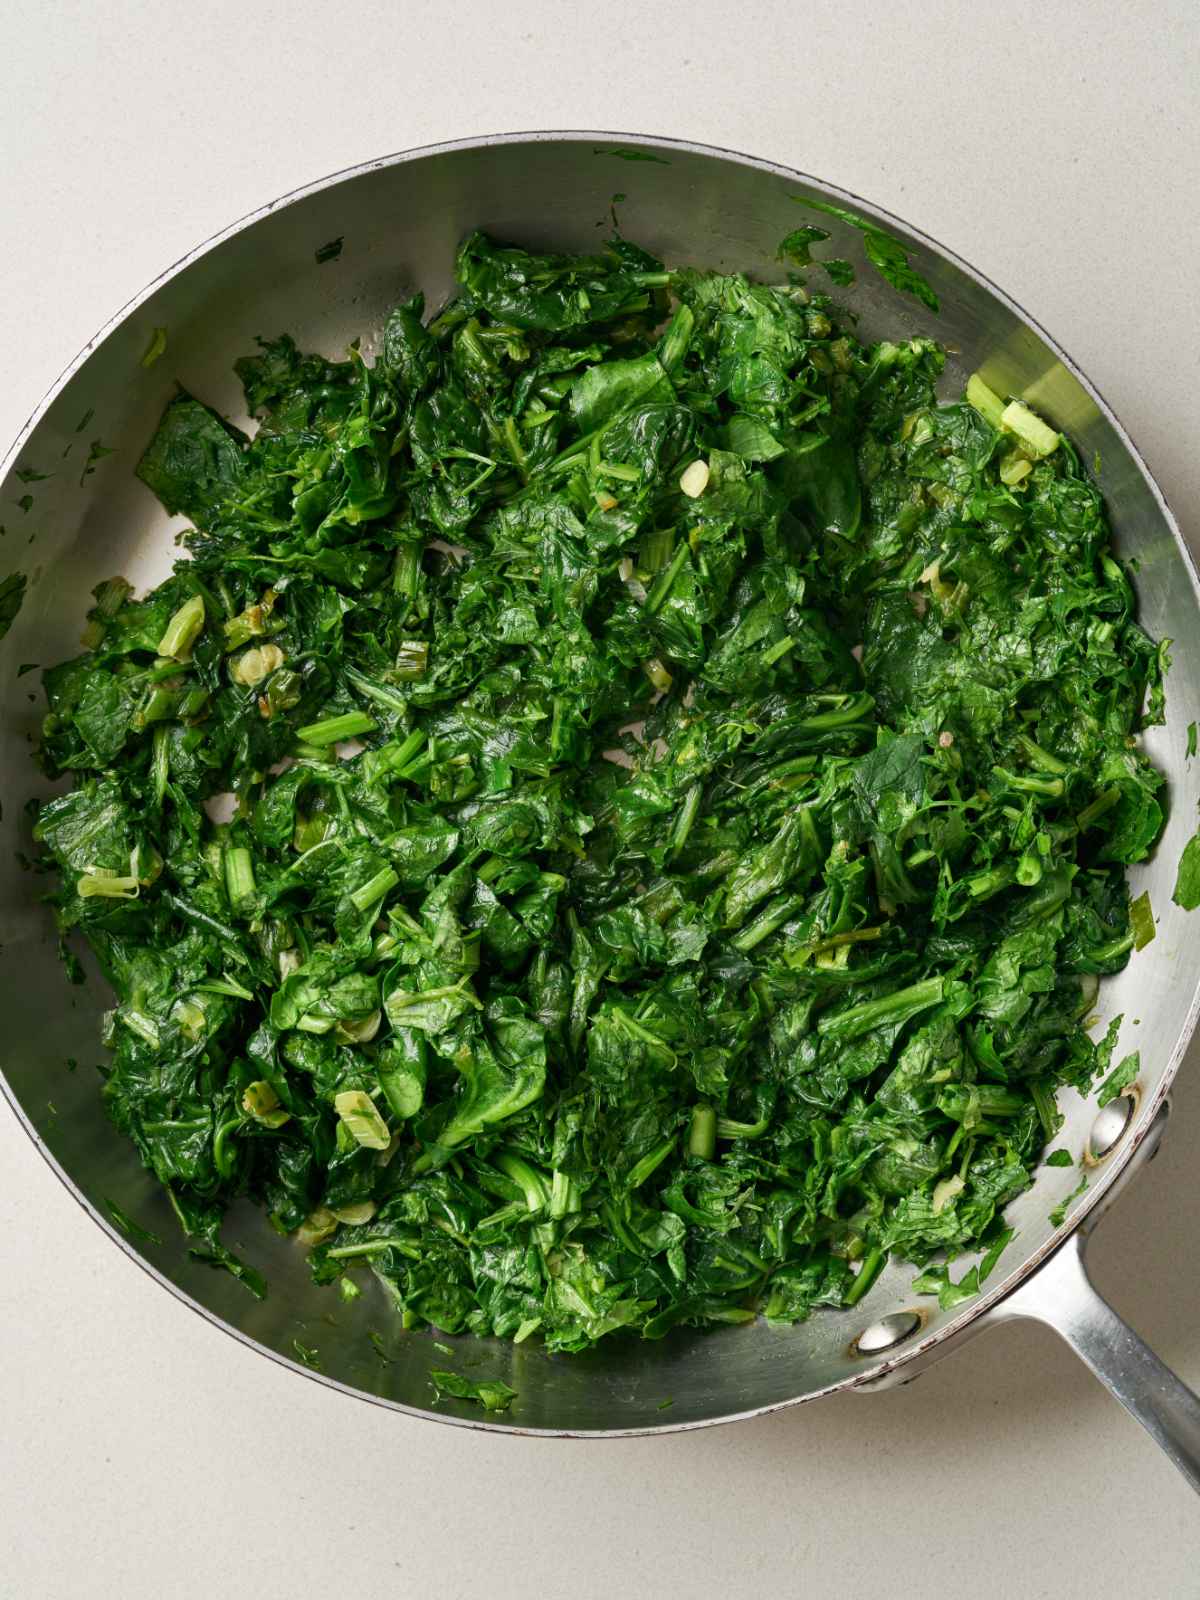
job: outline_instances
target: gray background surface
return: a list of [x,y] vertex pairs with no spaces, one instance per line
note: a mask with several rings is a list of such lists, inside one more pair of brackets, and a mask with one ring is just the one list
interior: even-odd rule
[[[1005,287],[1075,355],[1134,434],[1193,542],[1200,548],[1196,301],[1200,278],[1200,17],[1193,4],[776,4],[468,4],[133,4],[120,0],[43,7],[0,0],[4,89],[0,108],[0,435],[7,441],[63,366],[125,298],[205,236],[268,199],[350,163],[418,143],[520,127],[604,127],[706,140],[793,164],[877,201],[947,243]],[[213,1330],[127,1262],[74,1205],[7,1114],[0,1115],[0,1596],[60,1597],[386,1595],[590,1596],[779,1593],[1102,1597],[1200,1595],[1200,1506],[1161,1457],[1048,1332],[1025,1325],[975,1341],[907,1388],[876,1397],[845,1396],[751,1424],[646,1442],[563,1444],[495,1438],[410,1421],[307,1384]],[[1093,1252],[1097,1283],[1189,1382],[1200,1386],[1200,1086],[1196,1051],[1182,1074],[1165,1152],[1102,1227]]]

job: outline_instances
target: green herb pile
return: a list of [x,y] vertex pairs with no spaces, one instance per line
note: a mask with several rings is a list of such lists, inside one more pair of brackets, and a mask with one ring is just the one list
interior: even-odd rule
[[1135,746],[1143,709],[1160,716],[1162,652],[1137,624],[1129,577],[1112,554],[1100,497],[1065,439],[976,379],[960,404],[934,398],[944,354],[927,338],[862,345],[830,301],[793,279],[775,286],[663,265],[618,236],[596,257],[534,256],[475,234],[459,249],[457,296],[428,323],[419,296],[392,312],[374,353],[333,362],[277,337],[239,363],[252,439],[185,392],[173,400],[137,471],[166,507],[193,524],[173,577],[141,600],[117,577],[98,588],[81,656],[47,671],[43,766],[75,787],[40,807],[35,837],[61,876],[60,927],[84,933],[118,999],[106,1022],[105,1104],[171,1196],[196,1255],[263,1286],[219,1240],[224,1208],[247,1194],[309,1255],[318,1281],[372,1272],[406,1322],[583,1348],[618,1328],[656,1338],[675,1326],[796,1318],[861,1299],[890,1252],[922,1264],[1005,1244],[1003,1207],[1025,1188],[1056,1125],[1055,1088],[1090,1084],[1112,1049],[1083,1032],[1097,988],[1154,929],[1146,904],[1130,908],[1123,868],[1146,857],[1162,827],[1161,778]]

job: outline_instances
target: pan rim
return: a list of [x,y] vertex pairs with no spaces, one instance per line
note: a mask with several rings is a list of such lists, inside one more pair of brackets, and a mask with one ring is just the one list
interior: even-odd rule
[[[1184,562],[1196,604],[1200,608],[1200,574],[1174,514],[1145,458],[1103,395],[1056,339],[1011,296],[956,252],[903,219],[847,189],[799,169],[727,147],[673,137],[594,129],[509,131],[421,145],[357,163],[284,193],[207,237],[157,275],[107,319],[46,390],[0,460],[0,481],[6,478],[41,419],[93,352],[160,289],[222,244],[280,210],[323,191],[372,173],[435,157],[499,146],[601,141],[717,159],[807,185],[898,231],[945,259],[1002,304],[1041,340],[1081,387],[1119,437],[1142,476]],[[1154,1094],[1143,1102],[1132,1134],[1068,1219],[994,1286],[969,1303],[960,1314],[908,1347],[836,1382],[785,1399],[704,1418],[616,1428],[527,1427],[514,1422],[457,1416],[379,1396],[307,1367],[234,1327],[160,1272],[81,1191],[36,1130],[0,1068],[0,1091],[43,1159],[86,1213],[133,1262],[185,1305],[242,1344],[291,1371],[344,1394],[408,1416],[491,1433],[549,1438],[608,1439],[654,1436],[749,1420],[841,1392],[874,1384],[945,1345],[1000,1304],[1076,1232],[1128,1167],[1166,1098],[1200,1019],[1200,976],[1198,972],[1183,1027],[1173,1046]]]

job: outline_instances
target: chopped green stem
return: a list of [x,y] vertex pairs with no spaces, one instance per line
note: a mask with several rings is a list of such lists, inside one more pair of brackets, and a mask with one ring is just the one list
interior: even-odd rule
[[[346,666],[343,670],[347,682],[366,698],[397,712],[404,713],[408,710],[408,698],[400,691],[374,681],[351,666]],[[301,737],[308,735],[308,743],[320,743],[324,741],[311,739],[311,729],[301,730]]]
[[527,456],[520,439],[516,418],[510,415],[504,421],[502,432],[505,446],[513,463],[517,468],[523,479],[527,479]]
[[1023,853],[1017,865],[1015,877],[1018,884],[1027,887],[1034,886],[1040,882],[1044,871],[1044,865],[1040,853],[1035,850],[1030,850]]
[[398,644],[394,669],[397,677],[406,682],[417,682],[425,677],[428,669],[429,645],[424,639],[404,639]]
[[165,727],[159,726],[154,729],[152,751],[153,792],[156,808],[161,809],[167,792],[170,773],[170,757],[169,730]]
[[723,1117],[717,1119],[716,1134],[720,1140],[754,1140],[764,1136],[770,1125],[770,1120],[765,1118],[755,1123],[747,1123]]
[[426,733],[415,729],[398,743],[381,747],[376,753],[379,759],[394,773],[400,774],[426,746]]
[[819,762],[819,758],[811,755],[803,755],[779,762],[770,767],[757,778],[750,792],[755,793],[766,788],[792,789],[810,781]]
[[219,979],[214,979],[199,983],[195,987],[197,992],[217,994],[245,1000],[251,1000],[255,998],[253,991],[231,978],[226,976]]
[[772,901],[739,933],[732,940],[733,946],[744,954],[757,947],[763,940],[776,931],[804,906],[804,897],[784,895]]
[[350,898],[357,910],[364,913],[387,895],[400,881],[397,873],[390,866],[380,870],[366,883],[351,893]]
[[673,860],[684,849],[700,809],[703,788],[700,783],[695,783],[688,790],[673,822],[667,854],[667,860]]
[[235,912],[242,909],[256,897],[256,886],[251,853],[247,848],[228,848],[224,853],[224,869],[226,888],[230,904]]
[[193,595],[172,616],[157,646],[157,654],[183,660],[190,656],[192,648],[203,629],[205,621],[205,605],[201,595]]
[[677,1140],[672,1136],[657,1145],[636,1163],[627,1176],[625,1184],[630,1191],[635,1190],[641,1186],[676,1148]]
[[766,665],[773,665],[780,660],[796,646],[799,641],[794,637],[789,635],[778,641],[764,652],[763,660]]
[[670,879],[664,879],[641,894],[637,901],[638,908],[648,917],[661,926],[684,904],[684,896],[676,882]]
[[111,873],[96,872],[91,874],[81,874],[76,883],[76,893],[82,898],[137,898],[139,891],[139,879],[135,876],[124,876]]
[[844,1040],[851,1040],[885,1023],[898,1023],[943,1000],[944,980],[940,977],[933,977],[879,998],[863,1002],[840,1011],[823,1014],[817,1022],[817,1031],[824,1036]]
[[412,600],[416,596],[419,586],[423,548],[421,543],[415,541],[403,543],[397,546],[393,571],[393,589],[396,594]]
[[1134,949],[1135,934],[1132,928],[1124,934],[1104,944],[1091,948],[1088,952],[1092,961],[1098,966],[1102,966]]
[[1009,862],[974,875],[964,880],[965,885],[970,895],[977,900],[987,899],[1007,887],[1015,880],[1016,870]]
[[657,353],[659,362],[666,373],[673,377],[681,366],[691,344],[695,323],[695,316],[690,306],[680,303],[659,342]]
[[689,555],[689,545],[685,542],[681,542],[668,565],[661,573],[648,593],[644,606],[645,611],[652,615],[658,612],[668,597]]
[[1044,772],[1057,776],[1065,776],[1070,769],[1067,764],[1037,744],[1024,733],[1018,733],[1017,743],[1030,762]]
[[362,711],[353,711],[312,723],[297,730],[296,738],[302,742],[320,749],[372,732],[378,726],[372,717]]
[[788,960],[817,955],[849,945],[877,940],[885,933],[886,929],[882,925],[850,930],[793,946],[788,952]]
[[937,1101],[939,1108],[952,1120],[963,1123],[971,1114],[973,1110],[984,1117],[1007,1118],[1015,1116],[1026,1107],[1025,1096],[1007,1090],[1000,1086],[985,1083],[971,1086],[953,1085],[941,1091]]
[[1119,803],[1121,796],[1121,790],[1115,786],[1102,791],[1085,807],[1077,815],[1075,820],[1080,831],[1086,830]]
[[1048,798],[1061,798],[1066,787],[1061,777],[1043,778],[1013,773],[1002,767],[998,767],[994,770],[1002,779],[1005,785],[1020,792],[1038,795]]
[[1045,1138],[1047,1142],[1054,1138],[1062,1122],[1062,1117],[1058,1111],[1052,1089],[1045,1083],[1033,1079],[1029,1084],[1030,1093],[1035,1105]]
[[414,1258],[418,1258],[419,1252],[414,1246],[413,1241],[402,1236],[378,1235],[361,1242],[330,1248],[325,1253],[334,1260],[362,1258],[382,1254],[394,1249]]
[[180,695],[177,689],[173,689],[163,682],[153,686],[134,715],[133,724],[136,728],[141,729],[162,721],[172,716],[179,704]]
[[419,1006],[431,1001],[456,997],[461,997],[477,1009],[481,1009],[481,1004],[470,988],[469,975],[455,984],[435,987],[429,989],[409,992],[395,990],[388,996],[389,1010],[401,1010],[415,1006]]
[[675,544],[674,530],[670,528],[661,528],[646,533],[643,537],[639,549],[637,563],[638,571],[648,577],[660,573],[667,567],[671,560]]
[[229,947],[227,952],[234,960],[245,963],[246,958],[241,949],[241,936],[236,930],[169,891],[165,891],[162,899],[187,920],[220,938]]
[[227,1178],[233,1175],[236,1168],[236,1151],[232,1148],[230,1141],[245,1119],[240,1115],[224,1120],[214,1133],[212,1153],[214,1166],[221,1176]]
[[863,1258],[859,1270],[845,1296],[844,1305],[853,1307],[864,1297],[877,1279],[885,1264],[886,1258],[881,1248],[871,1248]]
[[561,1170],[555,1169],[552,1174],[549,1210],[551,1218],[558,1220],[581,1209],[581,1193],[578,1183]]
[[714,1158],[717,1134],[717,1117],[714,1107],[705,1103],[699,1103],[693,1109],[688,1139],[688,1154],[710,1162]]
[[513,1151],[501,1151],[493,1158],[496,1166],[522,1190],[527,1208],[530,1212],[538,1212],[548,1207],[550,1198],[550,1180],[530,1163]]
[[817,732],[851,725],[864,719],[874,708],[874,697],[865,692],[850,695],[829,697],[834,702],[830,710],[813,714],[798,721],[796,726],[804,731]]

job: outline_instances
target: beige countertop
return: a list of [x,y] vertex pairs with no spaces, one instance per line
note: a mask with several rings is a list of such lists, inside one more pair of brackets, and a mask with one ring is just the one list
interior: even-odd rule
[[[1200,251],[1200,13],[1184,2],[838,5],[611,0],[606,6],[358,3],[150,5],[121,0],[39,7],[0,0],[7,66],[0,110],[0,437],[10,438],[53,377],[125,298],[201,239],[258,204],[339,167],[417,143],[513,128],[590,127],[667,134],[726,145],[792,164],[866,196],[942,240],[1006,288],[1075,355],[1136,438],[1192,539],[1200,546],[1196,330]],[[1151,1597],[1200,1595],[1200,1506],[1162,1457],[1049,1332],[1023,1324],[974,1341],[907,1388],[873,1397],[844,1396],[749,1424],[651,1440],[565,1444],[480,1435],[408,1420],[302,1381],[211,1328],[121,1256],[69,1197],[6,1111],[0,1114],[0,1415],[0,1595],[32,1600],[236,1596],[641,1596],[779,1594]],[[1164,1153],[1101,1227],[1093,1253],[1098,1285],[1187,1380],[1200,1385],[1200,1056],[1184,1067]]]

